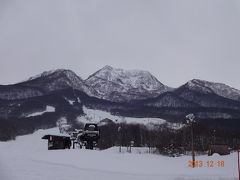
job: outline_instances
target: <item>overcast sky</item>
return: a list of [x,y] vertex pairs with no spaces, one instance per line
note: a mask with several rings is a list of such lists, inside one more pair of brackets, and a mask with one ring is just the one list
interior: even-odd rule
[[87,78],[87,76],[106,65],[127,69],[139,69],[148,70],[163,83],[169,86],[176,87],[194,78],[225,83],[236,88],[240,89],[240,0],[92,0],[0,0],[0,84],[12,84],[26,79],[43,71],[60,68],[71,69],[83,78]]

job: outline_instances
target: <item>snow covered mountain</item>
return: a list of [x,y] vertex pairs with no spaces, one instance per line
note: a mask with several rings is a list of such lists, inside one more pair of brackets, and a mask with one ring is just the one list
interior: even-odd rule
[[196,79],[192,79],[194,80],[188,81],[186,85],[189,89],[197,91],[200,91],[207,94],[208,93],[213,93],[226,98],[238,101],[240,101],[240,90],[238,90],[227,85],[220,83],[216,83],[202,80]]
[[202,107],[226,108],[227,109],[239,109],[240,107],[240,91],[236,89],[230,87],[224,84],[205,81],[196,79],[193,79],[182,86],[174,90],[174,94],[175,93],[180,97],[184,99],[197,104],[201,106]]
[[147,71],[135,70],[126,70],[110,67],[112,66],[106,66],[101,69],[92,75],[85,81],[87,85],[93,87],[97,92],[99,97],[105,99],[118,102],[128,101],[132,100],[141,99],[145,99],[155,97],[169,90],[172,89],[168,87],[159,82],[156,78]]
[[142,101],[143,104],[147,106],[153,107],[164,108],[195,108],[199,107],[198,105],[192,102],[186,100],[176,95],[175,93],[171,92],[166,92],[156,98],[145,100]]
[[34,83],[36,85],[42,84],[46,91],[53,91],[61,89],[65,89],[70,87],[74,89],[82,91],[91,96],[92,95],[94,90],[90,87],[87,86],[81,78],[72,71],[71,70],[61,69],[57,69],[59,70],[49,71],[43,72],[43,73],[34,77],[30,78],[30,82],[28,81],[29,84],[33,84]]
[[26,81],[16,84],[12,85],[0,86],[0,99],[11,100],[20,99],[24,99],[34,97],[41,96],[60,90],[70,88],[85,92],[87,94],[91,96],[92,95],[94,90],[86,85],[83,80],[72,71],[63,69],[59,69],[57,70],[44,72],[36,76],[32,77]]
[[[152,75],[148,71],[116,69],[110,66],[106,66],[84,80],[70,70],[60,69],[52,71],[48,71],[17,84],[0,86],[0,124],[4,122],[3,126],[8,126],[12,127],[12,124],[18,123],[16,131],[20,134],[31,132],[36,128],[43,127],[53,127],[60,116],[68,119],[71,124],[76,123],[76,118],[84,116],[83,106],[95,111],[100,110],[109,114],[109,113],[115,117],[134,118],[141,120],[145,118],[153,118],[162,119],[171,122],[183,122],[187,114],[194,113],[198,119],[204,121],[209,120],[208,123],[216,123],[219,125],[221,119],[222,126],[238,127],[240,116],[240,91],[220,83],[214,83],[195,79],[190,81],[176,89],[169,88],[161,83]],[[107,117],[100,116],[104,119]]]

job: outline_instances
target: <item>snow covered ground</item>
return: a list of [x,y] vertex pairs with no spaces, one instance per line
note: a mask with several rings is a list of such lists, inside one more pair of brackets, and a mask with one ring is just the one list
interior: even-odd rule
[[141,123],[146,125],[147,124],[153,123],[154,124],[162,124],[166,122],[165,120],[158,118],[141,118],[125,117],[117,116],[113,115],[108,112],[103,111],[99,110],[90,109],[84,106],[83,105],[83,110],[85,114],[85,116],[80,116],[78,119],[79,122],[81,122],[85,123],[89,121],[95,122],[97,123],[106,118],[111,119],[113,122],[118,123],[130,123],[134,124]]
[[[188,162],[192,158],[189,156],[175,157],[175,158],[143,153],[142,154],[134,153],[139,151],[133,149],[133,153],[118,153],[117,148],[111,148],[103,151],[79,150],[79,149],[48,151],[47,148],[47,141],[40,138],[46,134],[50,134],[59,133],[57,128],[36,131],[34,134],[17,137],[16,141],[4,142],[0,142],[0,180],[97,180],[95,179],[102,180],[237,180],[237,155],[236,153],[226,156],[221,156],[215,155],[211,157],[205,156],[198,156],[196,160],[202,160],[206,166],[200,168],[195,168],[195,169],[188,167]],[[211,160],[215,163],[218,161],[224,161],[224,167],[219,167],[215,166],[211,168],[207,167],[206,162]]]
[[47,112],[55,112],[55,107],[47,105],[45,110],[44,111],[36,112],[29,114],[25,117],[28,117],[38,116],[42,115]]
[[102,120],[106,118],[110,119],[111,120],[115,123],[119,123],[136,124],[141,124],[145,125],[150,128],[156,126],[154,125],[158,125],[165,124],[166,123],[169,128],[178,129],[184,126],[180,123],[170,123],[163,119],[157,118],[143,118],[125,117],[112,115],[111,113],[99,110],[90,109],[84,106],[83,107],[83,111],[85,114],[85,116],[79,116],[77,120],[82,123],[93,122],[98,123]]

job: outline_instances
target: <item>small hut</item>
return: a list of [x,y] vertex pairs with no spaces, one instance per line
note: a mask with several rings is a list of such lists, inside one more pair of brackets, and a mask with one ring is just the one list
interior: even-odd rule
[[54,135],[46,135],[41,138],[44,139],[48,140],[48,150],[64,149],[70,149],[71,145],[71,141],[70,137],[66,136]]

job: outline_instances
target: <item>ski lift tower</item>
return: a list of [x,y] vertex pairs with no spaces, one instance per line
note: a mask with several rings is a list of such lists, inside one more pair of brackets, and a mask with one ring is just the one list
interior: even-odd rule
[[191,140],[192,154],[192,166],[194,169],[195,165],[195,159],[194,144],[194,131],[193,131],[195,120],[194,121],[195,117],[194,114],[189,114],[186,116],[186,120],[187,124],[189,124],[191,127]]

